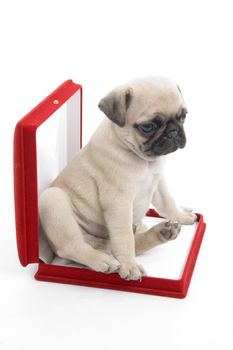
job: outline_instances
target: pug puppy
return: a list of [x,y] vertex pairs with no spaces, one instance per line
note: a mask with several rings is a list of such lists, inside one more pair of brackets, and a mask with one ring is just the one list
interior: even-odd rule
[[[95,132],[88,143],[56,178],[48,189],[43,192],[39,199],[39,215],[41,224],[53,250],[59,257],[68,259],[82,264],[94,270],[108,273],[117,271],[122,278],[129,280],[139,280],[145,273],[144,268],[137,264],[135,256],[147,250],[176,238],[180,231],[180,224],[193,224],[196,219],[196,215],[188,209],[181,209],[176,205],[167,188],[163,172],[163,163],[168,154],[184,147],[186,143],[184,124],[187,112],[184,100],[180,90],[176,83],[161,77],[139,79],[117,87],[105,96],[99,103],[99,107],[106,117]],[[151,202],[160,215],[168,220],[154,226],[148,230],[142,222]]]

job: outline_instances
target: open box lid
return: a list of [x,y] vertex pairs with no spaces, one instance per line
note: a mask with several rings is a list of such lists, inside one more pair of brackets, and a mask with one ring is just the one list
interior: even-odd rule
[[[39,104],[34,109],[18,122],[15,128],[14,141],[14,186],[15,208],[16,233],[19,258],[22,265],[25,266],[31,263],[39,262],[39,231],[38,208],[38,193],[50,184],[44,184],[41,180],[42,186],[38,186],[38,171],[37,162],[43,162],[43,159],[38,159],[37,144],[36,140],[37,128],[43,124],[50,116],[55,129],[58,125],[55,119],[59,120],[59,116],[65,113],[67,122],[64,125],[64,119],[59,127],[63,127],[67,128],[67,133],[76,133],[76,137],[73,138],[77,144],[70,145],[71,149],[67,150],[63,158],[69,158],[81,147],[82,139],[81,141],[82,119],[81,115],[82,107],[82,87],[71,80],[67,80]],[[48,142],[53,135],[44,133],[44,135]],[[47,142],[48,147],[47,151],[50,152],[50,143]],[[43,169],[49,169],[49,164],[47,164]],[[62,169],[62,163],[58,165]],[[79,134],[77,136],[77,129]],[[46,146],[46,139],[44,143]]]

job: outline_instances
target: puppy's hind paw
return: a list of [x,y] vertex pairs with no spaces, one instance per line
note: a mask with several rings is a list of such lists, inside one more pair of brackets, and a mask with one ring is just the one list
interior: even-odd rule
[[163,226],[160,230],[159,232],[161,239],[165,242],[172,240],[173,240],[177,237],[180,232],[181,228],[181,226],[177,221],[173,221],[169,220],[171,221],[166,221]]
[[92,263],[87,266],[91,267],[94,270],[100,272],[108,273],[112,273],[118,271],[120,267],[120,263],[112,256],[105,254],[101,252],[101,254],[100,256],[95,258]]

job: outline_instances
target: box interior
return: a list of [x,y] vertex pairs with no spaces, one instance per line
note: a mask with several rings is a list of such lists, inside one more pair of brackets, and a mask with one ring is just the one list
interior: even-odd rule
[[[80,113],[79,109],[80,103],[80,91],[78,91],[49,118],[38,128],[36,133],[37,155],[38,194],[48,187],[52,181],[58,174],[70,161],[80,149]],[[144,266],[149,276],[172,279],[178,279],[181,277],[184,267],[195,233],[197,224],[187,226],[183,226],[179,237],[175,240],[154,248],[140,256],[137,257],[137,261]],[[71,266],[79,268],[85,266],[57,257],[51,250],[41,226],[39,232],[39,256],[41,260],[48,264]],[[164,219],[149,217],[145,217],[144,222],[150,227]]]

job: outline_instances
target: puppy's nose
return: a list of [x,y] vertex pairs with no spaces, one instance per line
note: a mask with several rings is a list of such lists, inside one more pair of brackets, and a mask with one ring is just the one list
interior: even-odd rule
[[168,136],[170,138],[175,138],[176,137],[178,133],[177,129],[171,129],[170,131],[169,129]]

